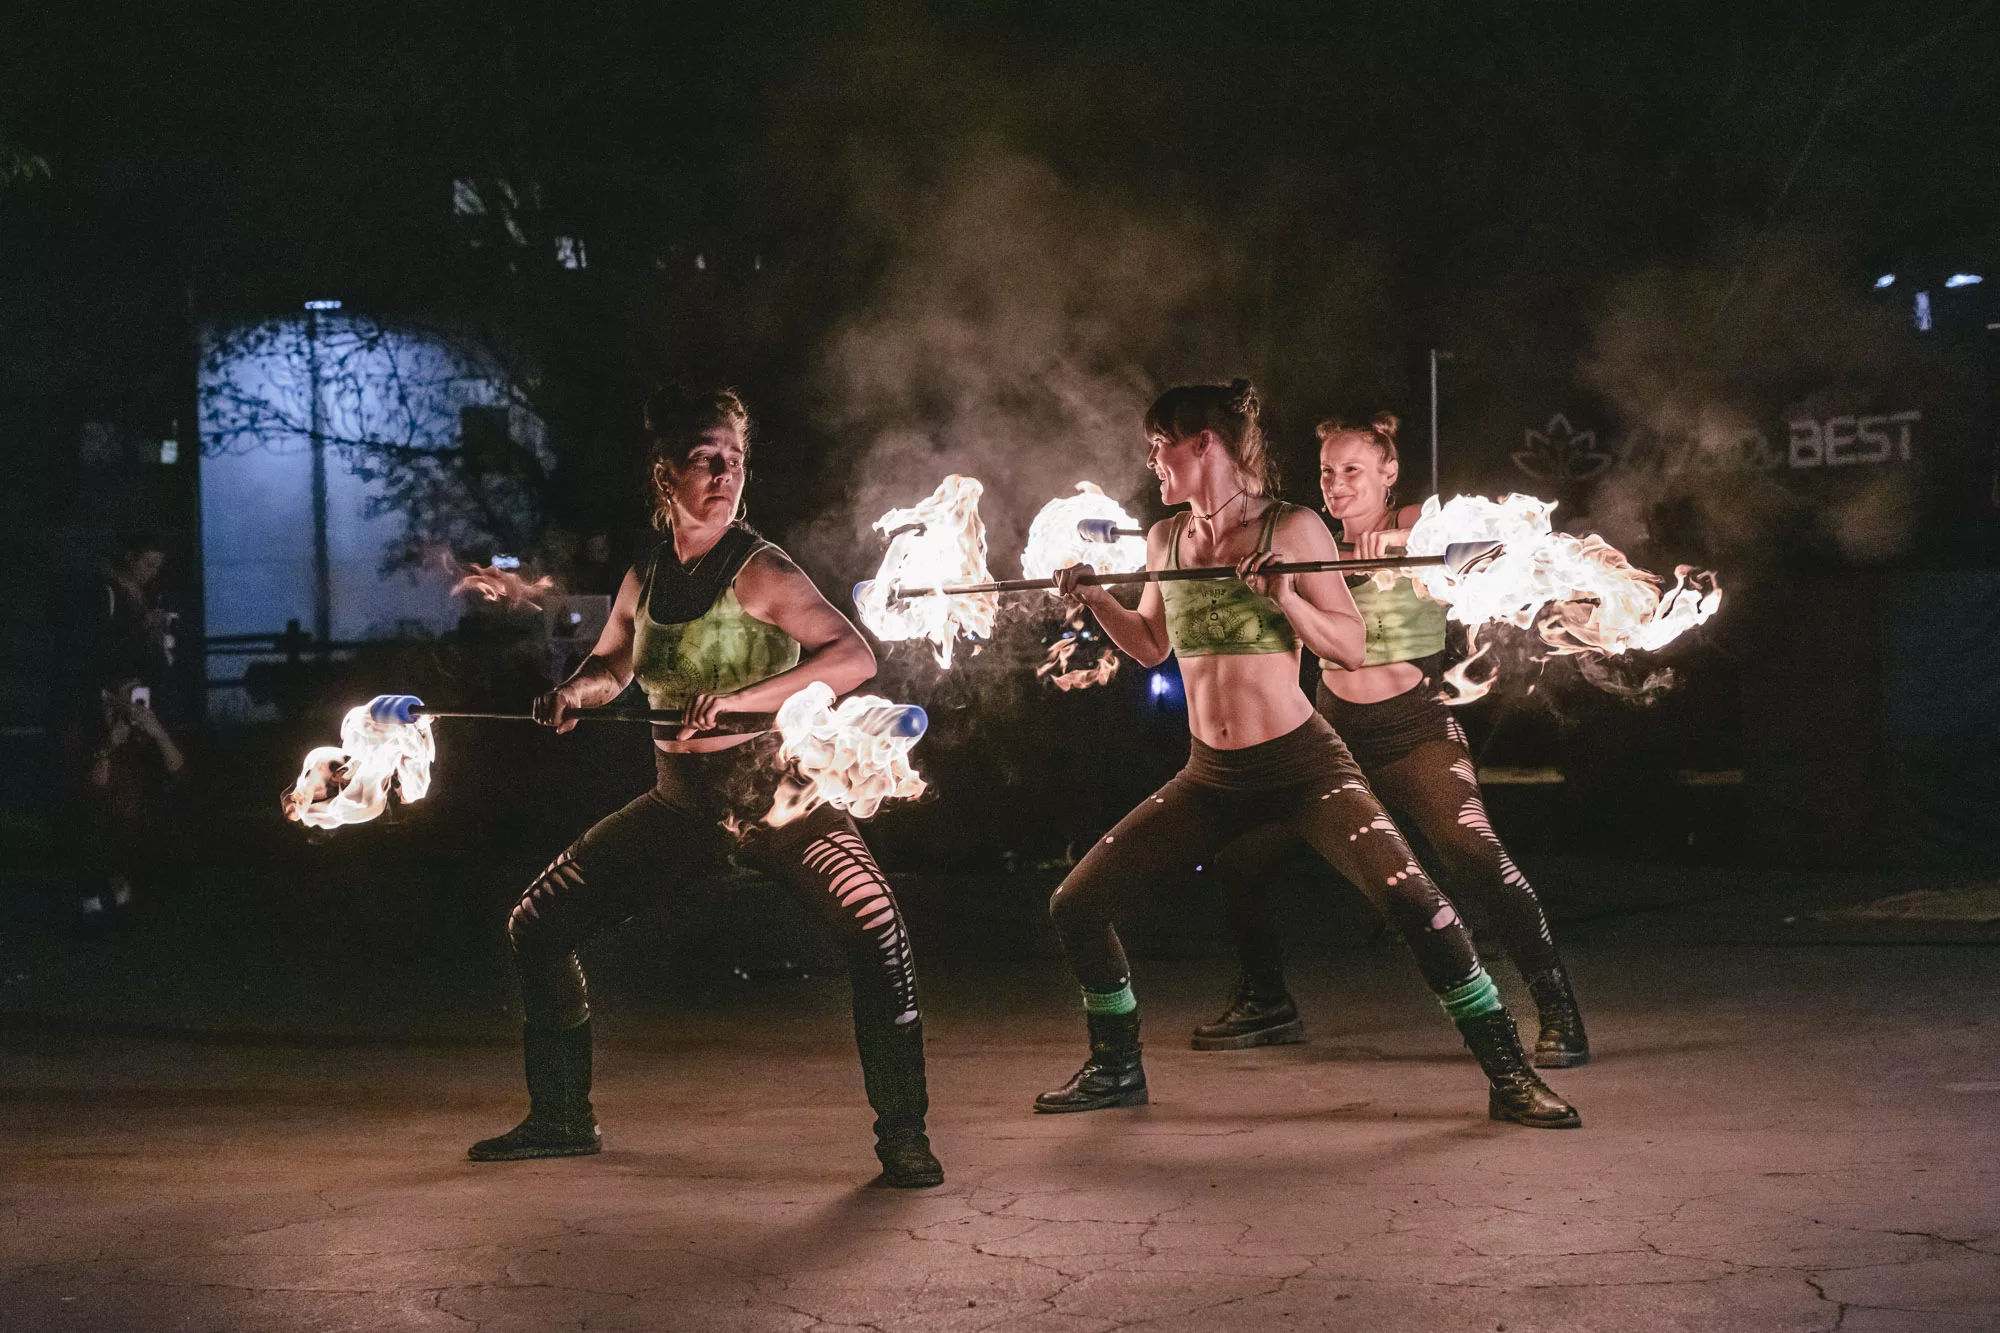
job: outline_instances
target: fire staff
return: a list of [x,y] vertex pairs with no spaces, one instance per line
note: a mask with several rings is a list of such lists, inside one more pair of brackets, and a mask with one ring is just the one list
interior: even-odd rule
[[[1538,1006],[1540,1029],[1532,1060],[1544,1069],[1580,1065],[1589,1059],[1589,1045],[1577,1001],[1537,895],[1491,827],[1463,730],[1438,697],[1446,628],[1444,607],[1425,598],[1405,575],[1384,590],[1369,578],[1352,591],[1364,621],[1366,652],[1359,665],[1322,658],[1315,705],[1349,747],[1374,792],[1399,822],[1422,833],[1437,854],[1450,894],[1485,911]],[[1194,1030],[1195,1049],[1230,1049],[1300,1040],[1303,1026],[1284,980],[1282,951],[1267,898],[1270,868],[1298,841],[1287,830],[1264,830],[1222,852],[1207,868],[1221,884],[1242,966],[1237,988],[1222,1016]],[[1366,428],[1321,422],[1319,481],[1327,512],[1342,525],[1342,539],[1363,559],[1405,547],[1419,508],[1395,508],[1397,417],[1382,412]]]
[[1488,1075],[1490,1116],[1535,1127],[1574,1127],[1581,1119],[1530,1068],[1513,1024],[1457,913],[1420,868],[1336,734],[1298,686],[1300,641],[1328,660],[1359,668],[1366,658],[1366,627],[1339,575],[1260,573],[1279,559],[1332,559],[1338,554],[1332,537],[1315,513],[1274,500],[1256,393],[1248,381],[1172,388],[1152,405],[1144,420],[1149,465],[1160,480],[1162,501],[1191,508],[1148,533],[1148,568],[1235,563],[1237,579],[1146,585],[1135,611],[1097,587],[1077,582],[1088,566],[1073,566],[1059,575],[1061,591],[1089,609],[1120,649],[1149,667],[1176,653],[1186,685],[1192,748],[1187,766],[1096,843],[1052,896],[1051,912],[1083,994],[1091,1055],[1066,1085],[1036,1098],[1039,1112],[1087,1111],[1146,1102],[1138,1006],[1113,919],[1123,896],[1188,872],[1243,835],[1274,825],[1299,836],[1357,885],[1400,930],[1427,982]]
[[666,389],[647,403],[656,522],[667,534],[649,560],[627,573],[595,650],[568,681],[536,702],[536,718],[564,733],[576,724],[574,712],[611,702],[636,675],[655,709],[682,709],[686,725],[655,729],[656,786],[582,835],[529,887],[507,922],[522,993],[529,1116],[511,1131],[471,1146],[472,1160],[491,1161],[596,1153],[601,1142],[590,1100],[591,1017],[577,949],[587,938],[662,901],[732,853],[767,873],[825,921],[846,953],[852,982],[854,1024],[885,1185],[915,1188],[940,1184],[944,1174],[928,1143],[923,1036],[909,939],[892,890],[850,817],[825,805],[777,829],[757,825],[738,843],[727,830],[763,812],[744,808],[744,797],[770,785],[757,781],[777,747],[776,735],[713,734],[721,714],[770,711],[814,681],[845,693],[873,675],[876,661],[865,640],[786,556],[740,521],[749,431],[748,413],[732,391],[693,397]]

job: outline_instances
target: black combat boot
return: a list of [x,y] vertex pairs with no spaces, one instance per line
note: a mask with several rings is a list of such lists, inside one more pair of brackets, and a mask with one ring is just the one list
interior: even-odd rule
[[1565,969],[1559,964],[1553,968],[1525,977],[1539,1012],[1540,1031],[1532,1059],[1533,1065],[1543,1068],[1564,1068],[1586,1064],[1590,1058],[1589,1044],[1573,989]]
[[1208,1051],[1245,1049],[1259,1046],[1303,1042],[1303,1026],[1295,1002],[1289,994],[1280,973],[1241,973],[1227,1009],[1217,1019],[1195,1028],[1191,1043],[1193,1049]]
[[1145,1105],[1149,1099],[1141,1058],[1139,1013],[1135,1011],[1120,1015],[1086,1014],[1092,1054],[1064,1087],[1037,1095],[1033,1106],[1036,1112],[1053,1113],[1087,1111],[1112,1107]]
[[1544,1084],[1527,1062],[1512,1017],[1504,1008],[1457,1021],[1458,1028],[1489,1079],[1489,1118],[1498,1121],[1509,1121],[1536,1128],[1570,1128],[1581,1126],[1580,1115]]
[[904,1024],[863,1024],[857,1019],[856,1032],[869,1104],[877,1112],[875,1152],[883,1167],[876,1183],[891,1188],[921,1188],[942,1185],[945,1171],[933,1153],[925,1131],[928,1102],[921,1017]]
[[572,1028],[556,1030],[524,1024],[524,1059],[531,1106],[528,1117],[508,1133],[474,1143],[467,1152],[472,1161],[500,1161],[596,1154],[601,1150],[601,1141],[590,1100],[592,1053],[590,1025],[588,1019]]

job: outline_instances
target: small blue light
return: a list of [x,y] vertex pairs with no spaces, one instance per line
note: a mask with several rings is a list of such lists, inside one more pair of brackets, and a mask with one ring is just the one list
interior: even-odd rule
[[1204,865],[1198,865],[1195,868],[1196,873],[1202,873],[1205,869]]
[[1895,274],[1883,274],[1875,280],[1874,287],[1879,290],[1887,288],[1893,285],[1895,278]]
[[1916,292],[1914,307],[1914,316],[1916,328],[1920,331],[1930,331],[1933,324],[1930,297],[1927,291]]
[[342,301],[333,299],[324,299],[320,300],[310,300],[304,303],[304,309],[317,311],[326,310],[337,310],[342,308]]
[[1955,288],[1972,285],[1977,285],[1983,282],[1982,274],[1958,273],[1950,276],[1944,285],[1948,288]]
[[495,554],[492,563],[493,568],[500,570],[517,570],[521,563],[520,558],[512,555]]

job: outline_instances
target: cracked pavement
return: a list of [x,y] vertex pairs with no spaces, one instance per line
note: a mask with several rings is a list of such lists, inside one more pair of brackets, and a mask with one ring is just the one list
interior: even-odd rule
[[317,1044],[0,1028],[0,1327],[9,1330],[714,1330],[718,1333],[1107,1333],[1111,1330],[1718,1330],[1968,1333],[2000,1327],[2000,1012],[1989,949],[1912,948],[1672,949],[1628,942],[1574,951],[1598,1062],[1548,1076],[1585,1114],[1584,1130],[1542,1133],[1487,1122],[1480,1079],[1395,949],[1356,950],[1295,969],[1311,1041],[1304,1046],[1208,1055],[1185,1049],[1185,1030],[1219,1003],[1228,981],[1218,962],[1141,962],[1152,1107],[1052,1118],[1026,1113],[1033,1092],[1063,1081],[1083,1052],[1061,967],[1047,961],[926,968],[936,1143],[950,1179],[935,1192],[878,1191],[841,985],[814,979],[737,1002],[633,1014],[602,1006],[597,1100],[608,1146],[599,1158],[473,1166],[462,1148],[519,1116],[518,1053],[501,1045]]

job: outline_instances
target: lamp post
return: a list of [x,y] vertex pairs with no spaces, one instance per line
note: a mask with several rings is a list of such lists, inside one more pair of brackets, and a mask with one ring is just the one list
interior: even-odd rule
[[1440,495],[1439,412],[1439,362],[1452,359],[1452,353],[1433,348],[1429,352],[1429,394],[1430,478],[1432,495]]
[[314,598],[314,631],[323,656],[331,642],[331,588],[325,450],[325,427],[318,343],[320,311],[341,309],[339,300],[313,300],[305,303],[309,386],[309,421],[311,460],[311,500],[313,520]]

